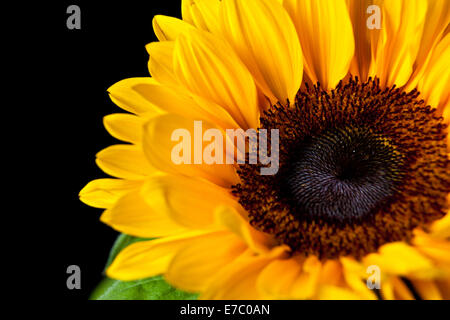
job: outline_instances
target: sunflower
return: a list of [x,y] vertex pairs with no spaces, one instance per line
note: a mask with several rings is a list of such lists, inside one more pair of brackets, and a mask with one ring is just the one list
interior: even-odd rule
[[[198,292],[203,299],[431,299],[450,298],[450,172],[448,123],[450,119],[450,36],[449,32],[450,2],[443,0],[391,0],[183,0],[182,19],[164,16],[153,17],[153,28],[159,41],[148,44],[150,77],[126,79],[114,84],[108,91],[113,102],[127,112],[104,117],[104,125],[111,135],[126,143],[111,146],[98,153],[96,164],[113,178],[93,180],[80,192],[81,200],[91,206],[105,208],[100,220],[121,232],[133,236],[158,239],[134,243],[121,251],[107,270],[108,277],[126,281],[161,275],[173,286],[189,292]],[[177,142],[172,140],[172,133],[181,127],[195,135],[194,122],[201,120],[204,127],[220,130],[279,129],[279,171],[273,175],[260,175],[262,164],[174,163],[170,156]],[[372,275],[369,271],[373,266],[380,270],[380,290],[371,290],[366,282]],[[381,28],[368,28],[369,8],[379,8]]]

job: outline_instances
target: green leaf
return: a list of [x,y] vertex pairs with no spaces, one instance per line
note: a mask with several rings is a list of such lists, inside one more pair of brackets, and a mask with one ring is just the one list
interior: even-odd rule
[[[198,294],[184,292],[173,287],[164,280],[162,276],[157,276],[149,278],[133,281],[122,281],[106,278],[102,281],[93,292],[90,298],[92,300],[193,300],[198,298]],[[138,241],[153,240],[149,239],[139,238],[123,234],[120,234],[116,240],[110,252],[106,265],[107,268],[112,262],[119,252],[129,245]]]
[[150,240],[152,240],[152,238],[141,238],[128,235],[124,234],[120,234],[115,241],[110,251],[105,268],[105,269],[112,263],[114,259],[118,254],[121,251],[126,247],[136,242]]
[[160,275],[155,277],[133,281],[122,281],[105,278],[94,291],[90,299],[97,300],[192,300],[197,299],[198,294],[184,292],[174,288],[167,283]]

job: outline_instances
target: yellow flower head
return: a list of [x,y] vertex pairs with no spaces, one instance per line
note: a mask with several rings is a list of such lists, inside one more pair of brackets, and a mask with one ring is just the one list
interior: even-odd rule
[[[407,299],[418,296],[425,299],[450,298],[450,182],[449,137],[446,124],[450,121],[450,36],[449,32],[450,2],[443,0],[182,0],[182,20],[165,16],[154,16],[153,27],[159,41],[148,44],[150,77],[125,79],[108,89],[112,102],[128,112],[106,116],[103,123],[111,135],[127,143],[111,146],[97,154],[97,165],[116,179],[101,179],[90,182],[80,193],[81,200],[94,207],[105,208],[100,220],[121,232],[133,236],[158,239],[134,243],[121,251],[107,271],[109,277],[121,280],[135,280],[162,274],[169,283],[185,291],[196,292],[204,299]],[[249,163],[248,159],[254,150],[265,150],[260,138],[264,132],[268,137],[266,158],[277,161]],[[379,273],[380,291],[371,289],[372,269]],[[237,142],[242,136],[250,136],[243,146]],[[262,174],[271,165],[277,166],[271,174]],[[201,159],[209,154],[214,161]]]

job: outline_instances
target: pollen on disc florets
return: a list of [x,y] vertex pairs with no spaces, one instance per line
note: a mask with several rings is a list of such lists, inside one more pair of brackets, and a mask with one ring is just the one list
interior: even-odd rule
[[312,87],[308,86],[297,93],[294,105],[277,104],[264,113],[261,119],[261,129],[280,129],[279,172],[272,176],[260,175],[260,165],[243,164],[238,171],[242,183],[233,186],[233,192],[249,214],[250,223],[256,228],[273,235],[281,243],[289,245],[293,253],[314,254],[324,259],[331,259],[347,255],[358,258],[377,249],[385,243],[410,239],[414,228],[423,227],[444,215],[447,209],[446,197],[450,190],[450,162],[447,156],[446,127],[433,109],[421,100],[417,91],[405,92],[397,88],[380,88],[378,79],[360,83],[356,77],[345,82],[341,81],[335,89],[328,92],[322,89],[319,84]]

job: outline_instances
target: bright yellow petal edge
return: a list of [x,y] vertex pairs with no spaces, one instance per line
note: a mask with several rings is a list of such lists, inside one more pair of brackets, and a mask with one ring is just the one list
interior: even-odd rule
[[[412,299],[413,295],[401,279],[408,279],[423,299],[450,299],[450,213],[424,230],[417,229],[411,243],[401,242],[388,243],[359,261],[349,257],[321,262],[315,257],[302,258],[289,255],[289,248],[277,245],[272,237],[251,227],[245,212],[230,192],[230,186],[237,181],[234,164],[212,168],[208,165],[174,166],[165,152],[171,148],[161,134],[197,119],[221,130],[229,128],[257,128],[260,112],[278,101],[292,98],[305,81],[319,81],[330,89],[352,72],[364,80],[371,76],[380,77],[381,84],[420,89],[423,99],[439,110],[446,122],[450,122],[450,68],[449,33],[450,7],[448,1],[408,1],[264,0],[182,0],[182,19],[160,16],[154,17],[153,26],[159,41],[148,45],[150,77],[123,80],[108,89],[112,101],[129,113],[105,116],[104,124],[110,134],[125,143],[109,147],[97,154],[97,164],[104,172],[118,179],[100,179],[90,182],[80,193],[80,199],[88,205],[106,209],[100,220],[121,232],[140,237],[159,237],[155,240],[135,243],[123,250],[107,270],[108,277],[123,280],[133,280],[162,274],[174,286],[187,291],[200,292],[203,299],[378,299],[377,295],[365,285],[368,267],[375,264],[381,268],[381,299]],[[363,17],[368,4],[380,5],[384,17],[381,31],[367,32]]]

